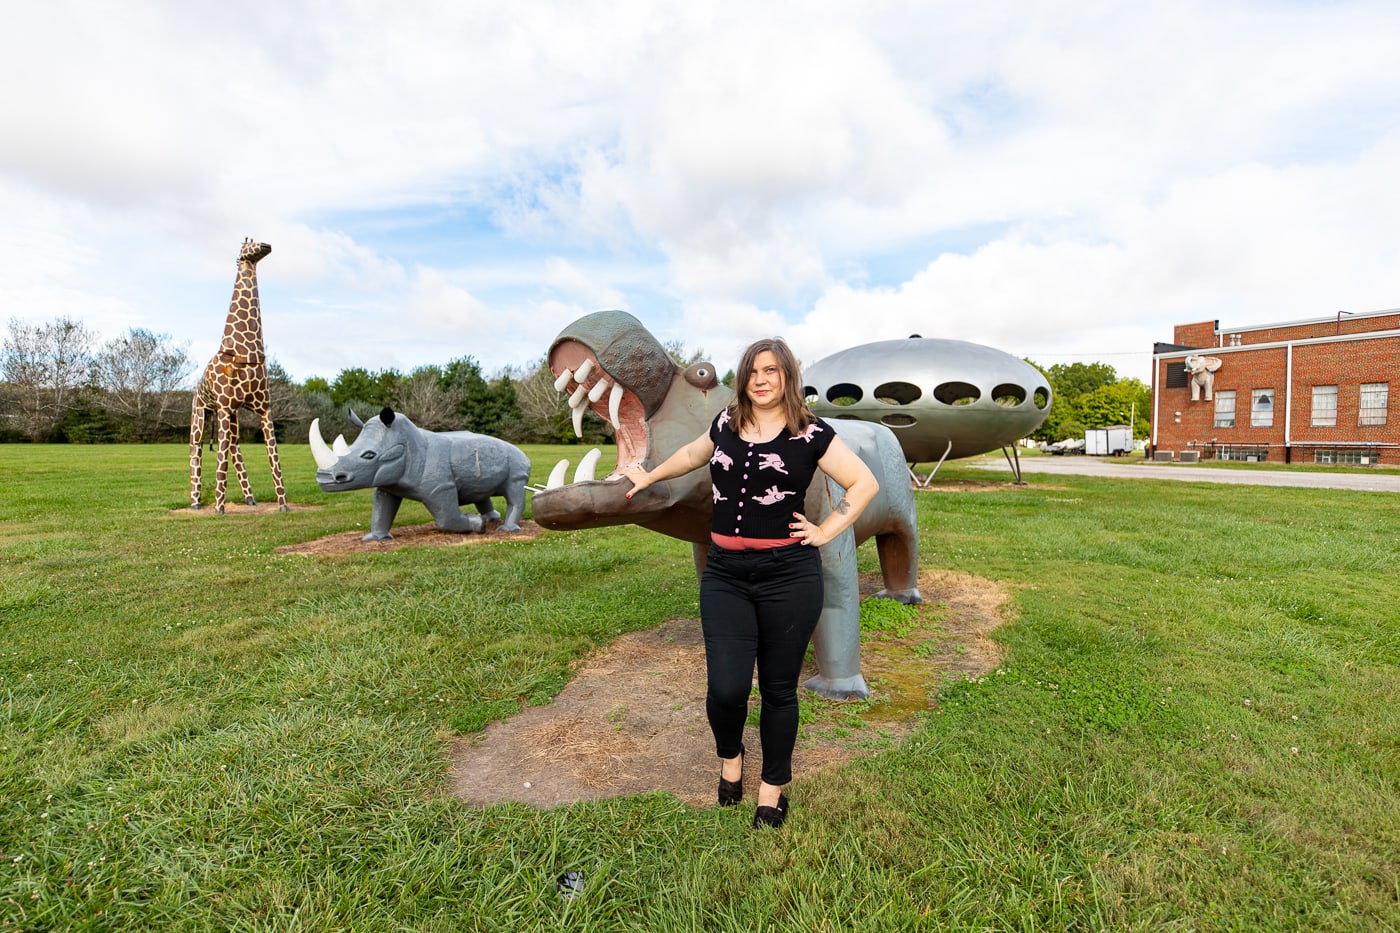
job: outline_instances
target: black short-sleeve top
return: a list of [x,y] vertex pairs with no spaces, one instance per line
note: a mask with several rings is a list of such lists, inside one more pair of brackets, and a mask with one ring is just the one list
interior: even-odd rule
[[730,414],[726,407],[713,420],[709,433],[715,448],[710,464],[713,498],[712,531],[717,534],[752,538],[789,539],[792,512],[803,512],[806,491],[821,458],[836,436],[830,424],[818,417],[801,433],[794,435],[785,426],[773,440],[763,443],[745,442],[730,425]]

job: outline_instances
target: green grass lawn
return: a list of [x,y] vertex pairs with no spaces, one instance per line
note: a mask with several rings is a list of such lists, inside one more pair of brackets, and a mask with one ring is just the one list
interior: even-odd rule
[[[1384,494],[1028,475],[1030,486],[977,493],[935,488],[918,495],[924,567],[964,570],[1012,588],[1003,667],[983,679],[948,683],[902,746],[795,782],[793,816],[781,832],[752,833],[749,808],[692,808],[661,792],[539,811],[518,805],[468,809],[447,794],[450,737],[555,696],[579,656],[627,631],[698,613],[688,546],[634,527],[554,534],[489,547],[405,549],[345,557],[277,556],[276,548],[368,525],[369,493],[322,494],[306,447],[282,448],[291,501],[314,507],[286,514],[190,515],[185,447],[83,447],[0,445],[0,930],[728,930],[1397,929],[1400,918],[1400,497]],[[581,448],[528,447],[537,480]],[[272,499],[266,462],[252,445],[245,452],[259,499]],[[585,873],[582,894],[562,899],[554,879],[570,869]],[[988,479],[985,471],[948,463],[938,480]],[[399,525],[429,520],[421,505],[405,503]]]

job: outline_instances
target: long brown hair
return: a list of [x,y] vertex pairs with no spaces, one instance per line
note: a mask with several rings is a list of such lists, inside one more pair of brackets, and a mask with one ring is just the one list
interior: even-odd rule
[[753,343],[743,352],[735,378],[735,396],[729,407],[732,428],[737,434],[747,426],[756,424],[752,402],[747,393],[747,386],[755,366],[757,357],[764,352],[772,353],[783,375],[783,388],[781,403],[788,431],[792,434],[799,434],[816,419],[806,403],[798,361],[785,341],[780,337],[762,338]]

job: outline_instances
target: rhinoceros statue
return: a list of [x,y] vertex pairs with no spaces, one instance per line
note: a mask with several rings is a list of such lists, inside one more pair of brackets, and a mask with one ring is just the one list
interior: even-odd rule
[[[391,539],[390,527],[404,498],[422,502],[442,530],[467,533],[482,532],[485,522],[501,519],[492,502],[492,496],[504,496],[507,508],[501,531],[519,531],[531,465],[525,454],[515,446],[495,438],[467,431],[433,432],[416,427],[406,416],[387,407],[364,424],[355,442],[347,448],[339,437],[334,452],[321,437],[318,420],[312,422],[309,441],[318,466],[316,480],[324,491],[335,492],[374,487],[370,529],[363,541]],[[473,504],[480,515],[463,514],[460,505]]]
[[[623,311],[602,311],[580,318],[558,335],[547,357],[559,391],[569,394],[576,429],[585,409],[607,419],[616,431],[619,470],[639,461],[651,469],[702,433],[731,394],[717,382],[713,365],[701,362],[683,370],[635,317]],[[873,470],[881,489],[854,526],[821,548],[825,602],[813,640],[819,674],[803,686],[829,698],[868,697],[870,692],[859,665],[859,590],[855,549],[860,542],[875,537],[886,589],[876,595],[907,603],[918,603],[918,535],[914,498],[902,450],[892,431],[884,425],[836,419],[830,423],[845,443]],[[709,540],[713,499],[708,471],[702,470],[652,485],[627,499],[632,484],[618,473],[596,481],[589,456],[572,484],[564,485],[566,461],[557,466],[546,489],[533,492],[533,518],[545,528],[563,530],[634,524],[692,543],[696,569],[702,572]],[[813,522],[821,522],[845,492],[819,469],[806,494],[804,514]]]

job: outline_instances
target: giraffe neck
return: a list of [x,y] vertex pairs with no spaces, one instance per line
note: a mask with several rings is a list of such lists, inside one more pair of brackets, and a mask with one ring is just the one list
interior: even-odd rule
[[222,341],[219,350],[219,356],[226,361],[260,365],[264,363],[265,357],[256,270],[255,263],[241,260],[238,265],[238,275],[235,285]]

